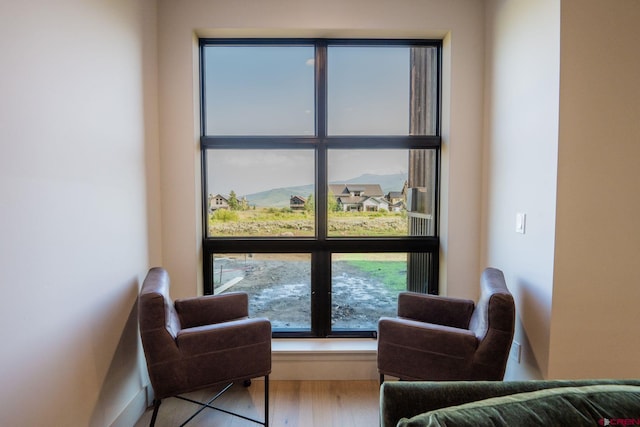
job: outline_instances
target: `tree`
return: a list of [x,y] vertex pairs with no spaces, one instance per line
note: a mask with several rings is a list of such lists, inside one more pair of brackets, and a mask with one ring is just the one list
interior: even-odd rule
[[305,211],[309,212],[313,212],[315,207],[314,204],[313,194],[309,194],[309,195],[306,202],[304,207]]
[[244,196],[243,196],[240,202],[240,210],[245,211],[249,209],[249,204],[247,198]]
[[329,213],[330,212],[337,212],[339,209],[338,203],[336,198],[332,192],[333,191],[329,190],[327,204]]
[[228,205],[229,203],[229,208],[234,211],[239,209],[239,204],[235,191],[231,190],[229,196]]

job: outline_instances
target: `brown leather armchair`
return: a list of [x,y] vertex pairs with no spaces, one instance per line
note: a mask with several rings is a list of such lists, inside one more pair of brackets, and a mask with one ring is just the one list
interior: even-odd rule
[[[268,404],[269,376],[271,369],[271,323],[266,319],[248,318],[248,294],[240,292],[171,301],[169,294],[169,275],[163,268],[157,267],[149,271],[143,283],[138,302],[140,332],[150,379],[155,395],[153,416],[150,425],[154,426],[162,398],[177,397],[206,407],[229,413],[268,426]],[[265,406],[264,423],[212,406],[211,403],[235,381],[244,381],[247,386],[251,379],[264,376],[265,396]],[[178,395],[211,387],[220,384],[229,384],[222,391],[207,403],[197,402]]]
[[515,319],[515,307],[513,298],[507,288],[503,273],[496,268],[488,268],[480,275],[481,295],[477,304],[470,300],[406,292],[400,294],[398,300],[398,318],[382,317],[378,324],[378,368],[382,383],[386,374],[404,380],[499,380],[503,379],[514,331]]

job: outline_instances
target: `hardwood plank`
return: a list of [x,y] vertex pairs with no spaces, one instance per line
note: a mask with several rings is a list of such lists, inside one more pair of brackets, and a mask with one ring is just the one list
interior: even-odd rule
[[[379,381],[278,381],[270,380],[270,427],[322,427],[339,426],[362,427],[378,426],[379,422]],[[264,381],[254,380],[252,385],[247,388],[238,383],[216,401],[215,405],[262,421],[264,414]],[[199,408],[195,405],[175,398],[163,400],[156,423],[157,427],[177,427]],[[233,427],[254,427],[258,424],[214,410],[206,409],[186,425],[190,427],[210,426]],[[212,397],[217,390],[213,389],[191,393],[187,397],[203,401]],[[152,411],[148,409],[134,427],[145,427],[149,425]]]

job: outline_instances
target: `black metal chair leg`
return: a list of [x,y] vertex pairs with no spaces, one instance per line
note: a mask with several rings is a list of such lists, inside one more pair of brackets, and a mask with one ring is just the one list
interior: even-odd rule
[[[179,399],[201,406],[202,407],[189,418],[180,425],[183,426],[189,422],[194,418],[202,411],[207,408],[223,412],[224,413],[242,418],[249,421],[264,425],[265,427],[269,427],[269,376],[266,374],[264,381],[265,405],[264,422],[247,417],[241,414],[231,412],[224,409],[212,406],[213,401],[214,401],[228,390],[234,383],[230,383],[208,401],[205,403],[194,400],[184,396],[177,395],[172,397]],[[152,416],[149,427],[154,427],[158,415],[161,399],[154,399],[154,407]],[[248,386],[252,383],[249,379],[244,386]]]
[[158,413],[161,402],[161,399],[154,399],[154,408],[152,416],[150,423],[150,427],[154,427],[155,423]]
[[269,427],[269,377],[267,374],[265,377],[264,384],[265,390],[264,388],[265,398],[265,414],[264,423],[265,427]]

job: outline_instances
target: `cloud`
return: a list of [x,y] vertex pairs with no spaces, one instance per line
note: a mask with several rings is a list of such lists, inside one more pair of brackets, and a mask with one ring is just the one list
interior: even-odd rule
[[305,64],[308,66],[314,66],[315,62],[314,58],[310,58],[306,60]]

